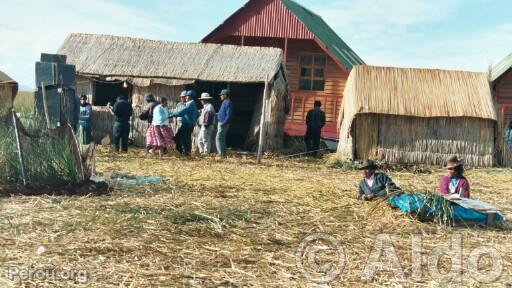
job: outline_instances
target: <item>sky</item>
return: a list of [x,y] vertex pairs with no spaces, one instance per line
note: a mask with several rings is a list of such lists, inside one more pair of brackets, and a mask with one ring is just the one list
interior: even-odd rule
[[[405,67],[434,68],[476,71],[487,71],[489,66],[496,63],[512,52],[512,1],[507,0],[295,0],[323,18],[354,51],[369,65]],[[187,42],[198,42],[246,2],[245,0],[90,0],[86,1],[74,0],[61,1],[53,0],[1,0],[0,21],[0,69],[19,82],[23,89],[35,87],[34,64],[39,58],[41,52],[55,53],[69,33],[77,32],[138,37],[151,39]]]

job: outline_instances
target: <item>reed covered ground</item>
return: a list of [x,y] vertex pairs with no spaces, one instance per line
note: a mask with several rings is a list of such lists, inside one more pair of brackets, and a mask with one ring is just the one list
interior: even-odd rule
[[[499,253],[503,266],[501,276],[492,286],[510,287],[512,283],[512,231],[500,228],[466,227],[448,227],[432,223],[421,223],[385,205],[358,202],[355,198],[360,172],[337,163],[307,159],[265,159],[261,165],[256,165],[253,158],[244,156],[218,160],[211,158],[145,158],[141,150],[132,150],[129,155],[113,155],[101,148],[97,160],[97,170],[107,176],[114,172],[129,172],[144,176],[162,176],[163,183],[140,186],[116,186],[109,195],[84,197],[0,197],[0,287],[19,286],[20,277],[14,276],[15,283],[8,281],[8,271],[52,267],[57,271],[87,272],[86,284],[58,279],[50,281],[31,278],[29,286],[39,282],[51,283],[65,287],[247,287],[304,287],[387,286],[414,282],[421,286],[436,286],[427,268],[429,251],[435,247],[450,246],[452,235],[462,235],[463,262],[467,263],[470,252],[483,245],[493,246]],[[314,283],[299,271],[295,254],[304,238],[316,233],[333,236],[344,249],[346,257],[345,266],[341,274],[326,286]],[[512,217],[511,170],[505,169],[468,170],[467,175],[473,187],[472,196],[495,204],[503,208],[508,218]],[[360,277],[378,234],[389,234],[404,273],[405,282],[398,282],[392,272],[378,272],[370,283]],[[443,170],[420,169],[415,172],[395,170],[389,173],[398,185],[409,191],[434,191]],[[422,272],[418,278],[413,278],[411,268],[412,234],[422,235]],[[461,282],[453,286],[477,286],[474,275],[464,266]],[[316,261],[323,265],[333,260],[332,250],[317,255]],[[449,257],[442,257],[439,266],[443,272],[449,263]],[[489,268],[489,258],[483,257],[480,262],[482,271]],[[384,267],[388,267],[387,258],[383,256]]]

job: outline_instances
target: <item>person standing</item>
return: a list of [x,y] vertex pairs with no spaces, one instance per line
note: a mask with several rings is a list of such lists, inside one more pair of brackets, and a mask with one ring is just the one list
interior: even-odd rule
[[[160,104],[155,98],[152,94],[146,94],[145,99],[147,104],[145,107],[143,112],[139,115],[139,119],[148,122],[148,128],[146,134],[146,141],[149,137],[150,129],[153,119],[154,108]],[[151,149],[148,145],[147,140],[146,142],[146,151],[147,153]]]
[[307,149],[306,153],[308,152],[315,157],[317,157],[320,143],[321,131],[324,125],[326,120],[324,111],[321,110],[321,102],[318,100],[314,102],[314,108],[308,111],[306,118],[306,122],[307,128],[306,133],[304,138]]
[[150,153],[153,153],[154,149],[158,151],[160,158],[172,143],[173,139],[173,135],[172,131],[169,126],[169,121],[168,98],[161,98],[161,104],[157,105],[154,109],[153,113],[152,122],[148,130],[146,142]]
[[199,124],[201,128],[199,133],[198,146],[199,152],[202,156],[206,156],[210,153],[211,143],[211,138],[214,126],[216,116],[214,107],[210,102],[213,98],[207,93],[202,93],[200,98],[203,108],[200,115],[199,120]]
[[196,94],[194,90],[190,90],[186,92],[186,99],[187,101],[185,107],[173,113],[172,112],[172,117],[182,117],[182,125],[180,128],[181,135],[180,136],[180,141],[182,141],[184,150],[182,154],[188,156],[191,154],[192,142],[191,136],[196,123],[198,117],[198,113],[197,106],[194,99]]
[[110,111],[115,117],[113,129],[113,148],[115,152],[119,152],[120,148],[123,153],[128,153],[128,140],[130,129],[130,119],[133,113],[133,109],[125,96],[120,96],[112,108],[109,103],[109,106]]
[[92,105],[88,103],[86,95],[80,95],[80,107],[78,127],[78,135],[80,140],[80,144],[85,145],[89,145],[92,141],[92,116],[93,110]]
[[218,118],[218,124],[216,137],[217,155],[220,157],[224,157],[226,154],[226,138],[230,125],[232,118],[232,103],[229,97],[229,90],[224,88],[219,95],[222,101],[222,104],[218,113],[217,120]]
[[[183,131],[181,128],[182,124],[182,117],[176,117],[175,126],[175,137],[176,151],[178,151],[178,153],[183,154],[185,150],[184,149],[184,144],[182,135]],[[180,111],[186,107],[187,98],[186,93],[187,95],[187,91],[182,91],[180,95],[180,101],[176,106],[174,112]]]

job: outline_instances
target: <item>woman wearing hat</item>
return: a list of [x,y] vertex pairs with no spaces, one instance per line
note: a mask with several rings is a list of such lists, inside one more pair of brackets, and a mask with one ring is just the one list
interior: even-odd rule
[[80,108],[79,115],[78,130],[78,134],[80,141],[81,145],[89,145],[92,140],[92,126],[91,122],[93,110],[92,105],[88,103],[87,95],[80,95]]
[[168,147],[172,144],[173,140],[173,135],[172,131],[169,126],[169,121],[168,98],[161,98],[161,103],[154,108],[152,122],[148,130],[146,142],[150,153],[154,153],[152,152],[157,149],[160,157]]
[[371,160],[366,160],[360,168],[363,178],[359,185],[358,200],[369,201],[373,200],[378,197],[385,197],[387,194],[387,190],[390,190],[390,192],[398,191],[400,190],[392,180],[391,178],[384,173],[380,172],[376,172],[377,166],[375,162]]
[[470,185],[467,179],[463,176],[464,172],[462,161],[455,155],[448,158],[446,167],[447,171],[446,175],[441,177],[439,185],[439,191],[440,195],[445,195],[456,194],[463,198],[470,198]]

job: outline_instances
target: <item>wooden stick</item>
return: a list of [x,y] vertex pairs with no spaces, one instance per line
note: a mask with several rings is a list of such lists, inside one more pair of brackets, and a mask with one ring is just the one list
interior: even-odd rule
[[264,129],[266,117],[266,107],[268,84],[268,74],[267,74],[265,79],[265,83],[263,95],[262,106],[262,110],[260,122],[260,131],[258,148],[257,161],[258,164],[261,163],[261,159],[263,150],[264,133]]
[[23,155],[19,131],[17,123],[16,114],[16,113],[13,109],[12,114],[13,122],[15,130],[16,139],[18,151],[19,160],[21,169],[21,174],[24,187],[25,186],[27,186],[27,181],[26,177],[25,168],[23,160]]
[[43,101],[43,105],[46,121],[47,125],[47,129],[50,129],[51,125],[49,117],[47,104],[46,99],[45,88],[43,80],[41,83],[42,95]]

